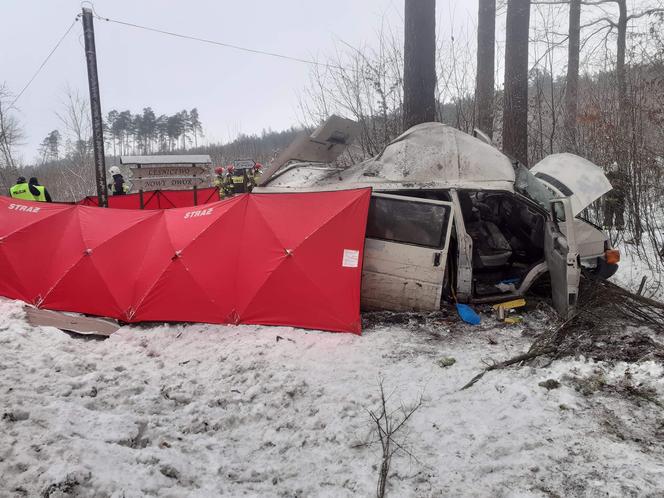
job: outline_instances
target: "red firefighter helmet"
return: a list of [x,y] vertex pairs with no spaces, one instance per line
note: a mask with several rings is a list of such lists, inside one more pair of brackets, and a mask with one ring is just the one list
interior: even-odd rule
[[260,163],[255,163],[254,168],[254,170],[259,171],[262,169],[263,165]]
[[217,175],[222,175],[224,172],[224,168],[220,166],[218,167],[216,167],[215,170],[214,170]]
[[234,165],[231,164],[227,166],[227,169],[228,173],[233,173],[235,169]]

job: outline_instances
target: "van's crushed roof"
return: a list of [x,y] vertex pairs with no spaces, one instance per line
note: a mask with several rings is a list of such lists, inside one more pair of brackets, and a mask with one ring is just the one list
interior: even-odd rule
[[343,170],[309,170],[310,166],[298,165],[276,177],[268,183],[267,187],[373,187],[379,190],[396,190],[418,188],[428,189],[451,188],[470,188],[512,190],[515,179],[515,172],[510,160],[495,148],[459,130],[440,123],[424,123],[409,129],[393,141],[377,156]]

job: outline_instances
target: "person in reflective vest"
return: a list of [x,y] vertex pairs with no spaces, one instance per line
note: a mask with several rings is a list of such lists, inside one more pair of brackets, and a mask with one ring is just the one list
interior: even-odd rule
[[234,166],[230,165],[228,168],[229,175],[233,186],[233,194],[243,193],[247,191],[247,179],[246,170],[236,170]]
[[14,186],[10,188],[10,195],[12,198],[26,200],[35,201],[52,202],[50,195],[44,187],[40,185],[35,177],[31,178],[29,184],[24,177],[19,177]]
[[117,166],[113,166],[108,170],[113,179],[113,183],[107,185],[113,196],[121,195],[125,195],[129,190],[129,189],[125,182],[120,170]]
[[52,199],[47,189],[39,183],[37,177],[31,177],[29,181],[29,187],[31,192],[35,198],[36,201],[47,202],[52,202]]
[[226,173],[224,177],[223,183],[223,187],[224,197],[231,197],[240,191],[236,188],[237,174],[236,176],[234,165],[231,164],[226,167]]
[[222,167],[218,167],[214,169],[215,173],[214,185],[218,190],[219,198],[223,199],[227,197],[232,194],[227,187],[226,183],[226,179],[224,175],[225,169]]
[[255,186],[257,186],[260,176],[262,172],[262,164],[256,163],[252,169],[251,173],[248,177],[248,191],[251,192]]
[[24,177],[19,177],[16,182],[14,186],[10,188],[10,195],[12,198],[26,200],[34,200],[34,197],[30,191],[28,183]]

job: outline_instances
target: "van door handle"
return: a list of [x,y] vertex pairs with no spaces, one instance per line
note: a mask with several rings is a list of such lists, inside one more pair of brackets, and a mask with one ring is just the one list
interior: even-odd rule
[[435,254],[434,252],[433,265],[435,267],[439,267],[441,263],[441,254],[440,252],[436,252]]

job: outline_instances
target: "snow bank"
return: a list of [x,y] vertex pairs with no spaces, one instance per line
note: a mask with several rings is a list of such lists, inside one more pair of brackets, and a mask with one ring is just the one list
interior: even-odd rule
[[[369,496],[374,494],[380,455],[367,409],[378,409],[380,378],[385,385],[390,409],[412,406],[422,395],[423,404],[395,438],[409,452],[394,457],[388,488],[389,496],[501,496],[640,495],[664,489],[664,452],[653,428],[649,440],[633,426],[651,431],[659,408],[645,400],[640,408],[631,400],[615,396],[607,387],[624,380],[629,370],[629,382],[663,395],[662,366],[656,363],[611,366],[578,360],[557,362],[546,368],[523,368],[490,372],[470,390],[458,391],[490,359],[501,360],[523,351],[530,341],[526,336],[546,325],[529,316],[524,326],[504,327],[489,322],[476,329],[448,319],[419,325],[372,326],[362,337],[257,326],[180,325],[122,329],[106,341],[76,339],[54,329],[27,326],[19,303],[0,300],[0,480],[6,493],[19,495],[142,496]],[[598,378],[604,381],[592,396],[583,390]],[[562,385],[550,390],[538,384],[552,378]],[[457,361],[446,368],[438,364],[446,356]]]
[[611,279],[615,283],[633,292],[637,292],[639,288],[642,278],[646,276],[646,284],[643,291],[643,295],[664,303],[664,267],[661,262],[657,262],[659,258],[650,241],[644,238],[640,246],[621,242],[618,246],[621,255],[621,259],[617,273]]

